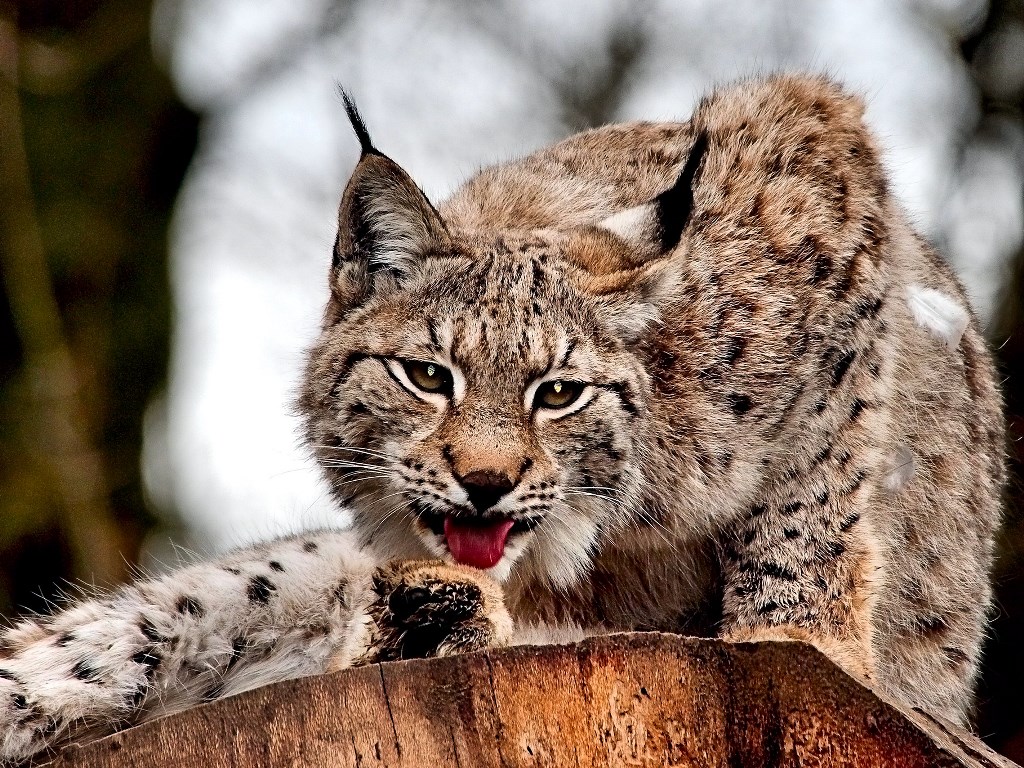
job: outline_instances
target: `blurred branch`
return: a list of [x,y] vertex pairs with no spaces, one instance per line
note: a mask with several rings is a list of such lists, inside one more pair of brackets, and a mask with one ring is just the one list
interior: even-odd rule
[[5,76],[0,79],[0,267],[16,329],[24,350],[25,372],[32,391],[32,403],[24,418],[35,421],[32,431],[40,459],[45,463],[59,497],[63,527],[67,531],[79,574],[101,583],[115,583],[127,576],[127,567],[120,553],[120,535],[108,507],[103,468],[98,451],[91,443],[80,399],[79,375],[66,340],[47,262],[40,226],[36,216],[26,149],[17,79],[19,47],[18,30],[10,20],[0,17],[0,70]]
[[613,29],[605,43],[606,57],[602,66],[594,66],[589,70],[581,68],[577,65],[567,70],[565,76],[555,81],[555,87],[564,105],[565,120],[574,131],[596,127],[612,121],[628,90],[632,83],[636,68],[649,44],[649,32],[640,19],[632,16]]
[[[525,66],[529,68],[551,88],[562,113],[562,122],[571,130],[576,131],[596,127],[611,122],[628,91],[644,53],[650,44],[651,33],[644,13],[632,13],[621,19],[609,32],[600,51],[584,57],[574,57],[568,61],[561,61],[555,52],[526,44],[526,36],[509,34],[505,21],[516,16],[512,11],[502,16],[487,10],[488,6],[475,4],[466,7],[467,17],[481,31],[487,34],[495,44],[510,52]],[[641,11],[647,7],[644,3],[637,3]]]

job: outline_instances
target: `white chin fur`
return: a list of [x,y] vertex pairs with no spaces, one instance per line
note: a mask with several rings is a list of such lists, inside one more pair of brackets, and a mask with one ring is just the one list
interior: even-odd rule
[[594,522],[577,512],[565,510],[561,515],[548,517],[534,532],[527,554],[523,559],[520,568],[525,579],[546,582],[557,588],[566,588],[578,582],[586,573],[590,566],[592,550],[597,540],[598,530]]

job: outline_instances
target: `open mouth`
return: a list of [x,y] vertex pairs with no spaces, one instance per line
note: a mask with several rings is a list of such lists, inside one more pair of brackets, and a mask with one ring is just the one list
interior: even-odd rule
[[474,515],[443,514],[414,504],[418,517],[427,528],[444,539],[453,559],[458,563],[482,569],[489,569],[498,564],[504,555],[509,537],[530,531],[539,524],[541,518],[481,517]]

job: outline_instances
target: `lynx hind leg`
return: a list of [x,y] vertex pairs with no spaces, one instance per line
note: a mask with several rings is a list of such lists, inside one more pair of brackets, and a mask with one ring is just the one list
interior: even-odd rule
[[367,661],[378,661],[447,656],[506,644],[512,635],[513,623],[504,603],[500,586],[479,570],[437,560],[433,561],[397,561],[378,568],[372,579],[373,598],[368,612],[374,625]]

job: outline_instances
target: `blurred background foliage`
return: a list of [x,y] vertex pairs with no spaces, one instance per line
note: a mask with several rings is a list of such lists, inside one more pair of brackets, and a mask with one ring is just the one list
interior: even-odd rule
[[[232,121],[288,120],[288,109],[246,111],[237,106],[267,83],[287,90],[289,71],[333,89],[332,73],[301,62],[359,24],[373,3],[308,1],[293,6],[307,21],[283,23],[284,33],[252,32],[266,53],[238,71],[199,56],[178,68],[178,88],[172,87],[170,42],[152,39],[160,24],[180,29],[191,0],[159,2],[155,19],[150,2],[131,0],[0,0],[0,615],[43,610],[70,582],[109,585],[129,578],[136,564],[156,567],[153,540],[203,541],[220,503],[229,518],[230,495],[214,483],[189,483],[185,463],[172,461],[174,423],[199,424],[178,438],[178,453],[209,465],[201,431],[222,432],[207,410],[176,420],[167,403],[168,372],[178,357],[179,379],[196,378],[182,342],[172,355],[172,339],[204,338],[221,332],[196,320],[197,290],[219,305],[245,289],[243,274],[274,284],[258,301],[287,301],[272,268],[258,259],[284,242],[312,256],[286,262],[287,273],[303,284],[320,280],[330,242],[331,210],[354,152],[339,112],[324,121],[346,147],[320,176],[303,164],[305,147],[289,158],[268,157],[259,143],[243,146],[245,166],[292,185],[270,202],[281,219],[281,242],[258,242],[243,222],[260,218],[246,209],[222,237],[254,257],[225,282],[182,256],[173,269],[174,220],[182,253],[203,226],[220,226],[195,187],[223,191],[234,170],[215,150],[217,136],[231,136]],[[515,23],[519,8],[512,2],[447,5],[484,45],[500,49],[541,84],[547,104],[507,129],[520,137],[516,150],[624,116],[648,66],[657,27],[645,13],[614,7],[597,38],[565,47]],[[1024,762],[1024,536],[1022,472],[1024,419],[1024,261],[1019,220],[1010,217],[1004,239],[1012,244],[999,267],[953,260],[965,276],[973,269],[997,284],[985,317],[1003,369],[1011,431],[1012,483],[997,573],[997,607],[979,698],[978,731],[996,748]],[[987,161],[1024,169],[1024,1],[967,2],[973,10],[951,22],[953,1],[905,4],[912,29],[926,29],[967,77],[954,84],[969,115],[953,133],[952,172],[966,177]],[[278,364],[294,371],[318,310],[318,295],[301,294],[304,335],[289,331]],[[678,54],[702,90],[719,69],[706,62],[717,38]],[[387,147],[406,139],[433,152],[435,135],[405,131],[401,121],[381,127]],[[788,28],[765,35],[778,49],[794,45],[791,30],[802,24],[799,8],[786,14]],[[245,433],[242,439],[287,442],[290,427]],[[179,46],[220,46],[216,26],[205,38],[179,37]],[[956,235],[934,225],[929,236],[956,253]],[[735,72],[764,67],[734,46]],[[518,111],[514,90],[497,94],[512,115]],[[1020,186],[1009,185],[1013,211],[1024,205]],[[205,519],[182,513],[206,500]],[[271,472],[239,458],[239,471]],[[209,0],[210,6],[230,16],[227,0]],[[192,192],[179,193],[192,162]],[[467,86],[446,80],[458,100]],[[245,515],[252,502],[244,497],[233,505]],[[434,168],[423,158],[419,169],[429,178]],[[414,97],[410,116],[427,111]]]
[[171,325],[171,305],[167,261],[167,227],[172,205],[196,141],[198,118],[176,99],[167,75],[154,63],[149,39],[150,5],[133,0],[33,0],[14,6],[0,4],[0,252],[3,275],[0,316],[0,611],[41,610],[64,578],[107,584],[127,578],[146,531],[157,522],[142,493],[140,458],[143,416],[148,402],[165,385]]

